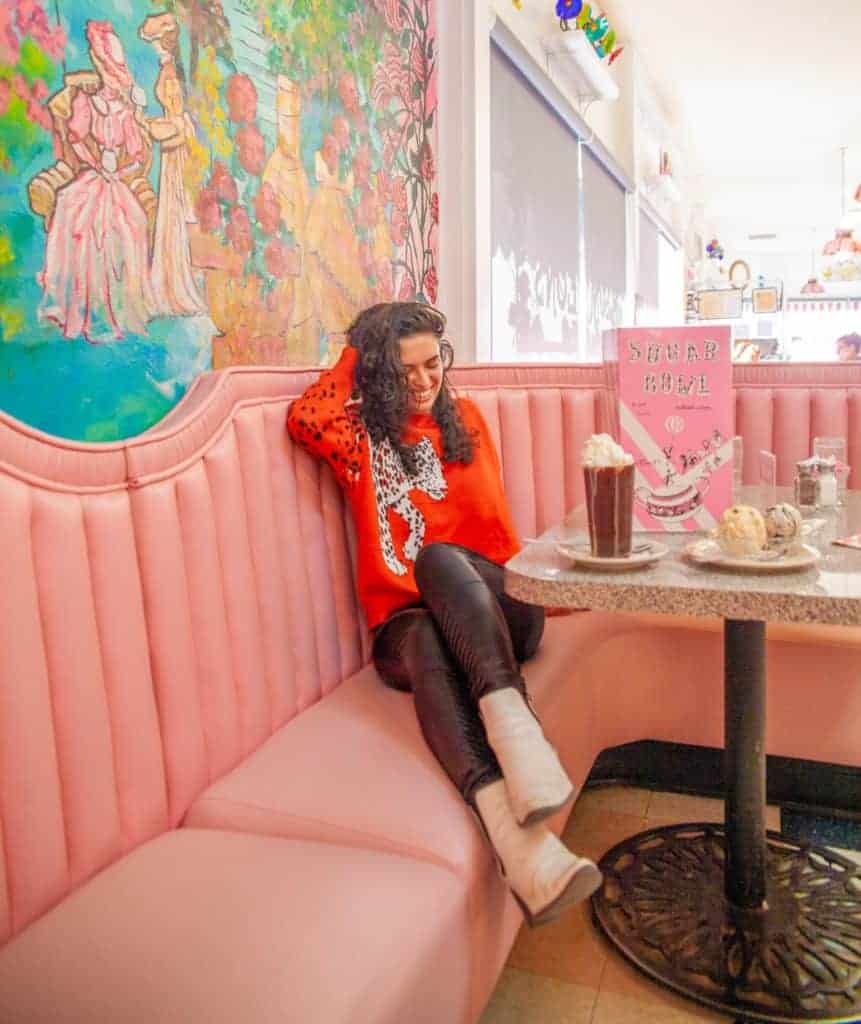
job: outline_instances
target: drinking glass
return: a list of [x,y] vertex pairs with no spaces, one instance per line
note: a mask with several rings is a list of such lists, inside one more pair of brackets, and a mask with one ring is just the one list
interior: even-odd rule
[[632,540],[634,465],[630,464],[622,467],[584,467],[587,512],[591,552],[594,557],[623,558],[631,554]]
[[837,505],[844,505],[848,477],[850,469],[846,461],[847,457],[847,445],[846,438],[833,436],[831,437],[815,437],[813,441],[813,454],[822,458],[834,458],[836,465],[837,489]]
[[734,436],[732,440],[733,478],[733,488],[734,492],[738,492],[743,483],[743,438],[740,436]]
[[776,500],[777,466],[776,454],[766,450],[759,450],[759,483],[761,491],[761,502],[764,507],[773,505]]

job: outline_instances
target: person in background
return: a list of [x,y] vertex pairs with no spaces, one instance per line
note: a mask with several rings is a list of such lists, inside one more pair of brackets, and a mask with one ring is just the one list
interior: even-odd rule
[[378,303],[359,314],[347,331],[347,344],[338,362],[291,404],[286,422],[292,439],[332,467],[350,505],[358,533],[358,590],[373,637],[373,660],[384,683],[413,693],[418,720],[427,744],[477,818],[497,857],[497,862],[530,925],[552,920],[566,907],[589,896],[603,881],[596,864],[571,852],[542,821],[574,798],[574,788],[531,708],[519,664],[534,655],[543,634],[545,609],[516,601],[503,591],[503,564],[520,549],[503,489],[498,456],[488,427],[475,403],[455,397],[446,379],[454,352],[444,336],[446,320],[435,308],[418,302]]
[[861,334],[855,332],[838,337],[836,344],[838,360],[842,362],[849,361],[855,361],[861,359]]

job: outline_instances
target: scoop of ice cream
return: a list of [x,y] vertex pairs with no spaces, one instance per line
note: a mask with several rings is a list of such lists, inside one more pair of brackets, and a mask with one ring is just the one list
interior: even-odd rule
[[780,542],[789,542],[797,540],[801,535],[803,521],[801,514],[797,508],[787,503],[781,503],[770,507],[766,510],[764,516],[766,529],[769,541]]
[[767,533],[764,518],[758,510],[750,506],[736,505],[728,508],[723,512],[715,533],[716,540],[723,551],[730,556],[741,557],[759,554],[767,545]]
[[586,442],[583,449],[582,460],[583,466],[591,468],[619,468],[633,464],[633,456],[627,452],[607,434],[597,434],[591,436]]

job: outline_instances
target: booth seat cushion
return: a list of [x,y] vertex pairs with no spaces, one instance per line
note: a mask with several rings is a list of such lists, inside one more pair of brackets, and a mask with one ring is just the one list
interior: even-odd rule
[[[475,1020],[495,985],[523,917],[498,875],[489,852],[472,817],[426,745],[418,726],[412,696],[386,688],[369,665],[277,732],[238,767],[210,787],[193,803],[183,823],[188,827],[235,830],[278,837],[295,837],[398,852],[447,868],[467,886],[472,950],[470,1007]],[[544,644],[523,671],[547,732],[576,785],[583,783],[601,746],[594,725],[596,717],[590,688],[579,683],[576,667],[586,646],[617,630],[622,617],[586,612],[547,621]],[[551,828],[561,832],[569,807],[547,821]]]
[[400,856],[317,843],[187,829],[171,832],[143,845],[95,877],[23,933],[0,954],[0,1021],[9,1024],[253,1024],[352,1024],[372,1020],[378,1024],[461,1022],[467,1020],[469,959],[466,941],[464,888],[450,872]]
[[[277,732],[239,766],[205,790],[190,808],[183,823],[188,826],[239,830],[278,836],[298,836],[394,851],[441,864],[468,878],[490,864],[473,818],[427,746],[419,728],[412,696],[384,686],[370,664]],[[582,783],[595,756],[588,734],[592,713],[588,691],[575,685],[573,667],[584,638],[596,632],[596,624],[613,617],[585,613],[548,621],[544,644],[524,669],[530,691],[549,735]]]

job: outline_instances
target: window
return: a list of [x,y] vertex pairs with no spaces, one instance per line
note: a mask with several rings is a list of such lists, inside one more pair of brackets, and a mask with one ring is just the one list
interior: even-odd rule
[[626,191],[585,146],[583,152],[583,178],[585,253],[583,281],[585,292],[582,306],[585,324],[584,349],[580,355],[580,361],[602,361],[602,333],[608,328],[620,326],[626,289]]
[[579,192],[577,176],[577,139],[568,127],[495,45],[491,49],[491,82],[492,360],[499,361],[577,359],[577,287],[579,236]]
[[647,213],[641,210],[639,220],[639,254],[636,323],[641,326],[671,326],[684,324],[684,262],[682,250],[655,222]]

